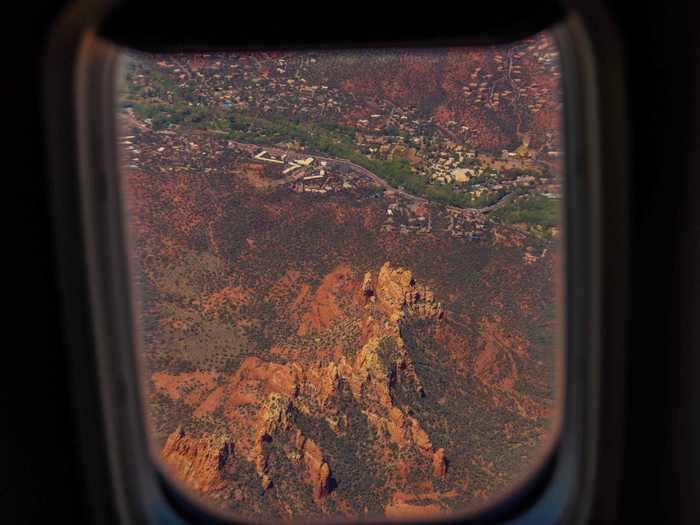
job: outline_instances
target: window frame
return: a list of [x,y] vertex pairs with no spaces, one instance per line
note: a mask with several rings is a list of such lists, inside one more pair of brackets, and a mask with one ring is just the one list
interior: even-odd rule
[[[81,443],[89,489],[101,522],[233,523],[231,519],[217,518],[183,495],[175,492],[151,459],[133,342],[136,334],[133,324],[129,262],[126,249],[117,162],[117,140],[114,116],[119,48],[99,37],[97,28],[105,11],[73,10],[58,27],[51,46],[46,88],[47,109],[51,117],[48,131],[60,276],[65,294],[75,402],[79,416],[90,420],[81,426]],[[561,56],[565,130],[564,225],[566,296],[566,327],[565,402],[559,441],[551,458],[534,478],[510,496],[493,502],[473,516],[454,515],[438,522],[530,524],[584,521],[592,505],[598,453],[602,293],[601,276],[603,233],[601,221],[602,196],[600,131],[602,118],[598,103],[599,79],[591,39],[583,17],[571,14],[550,28],[556,38]],[[89,482],[102,477],[104,484]]]

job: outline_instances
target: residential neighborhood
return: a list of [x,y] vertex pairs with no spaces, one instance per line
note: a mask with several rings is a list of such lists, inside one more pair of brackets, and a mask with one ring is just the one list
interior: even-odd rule
[[[468,119],[446,118],[458,110],[426,109],[415,104],[399,104],[378,94],[361,95],[326,75],[327,59],[322,53],[285,54],[202,54],[200,58],[185,60],[170,54],[147,67],[156,68],[148,74],[143,63],[133,62],[128,71],[130,92],[122,106],[141,128],[160,138],[154,154],[181,158],[184,170],[212,170],[210,161],[234,150],[249,156],[250,161],[279,169],[277,185],[287,185],[291,191],[321,196],[371,186],[383,187],[385,191],[394,191],[415,204],[428,201],[446,205],[457,218],[449,230],[456,236],[464,236],[462,222],[478,224],[473,218],[479,211],[483,216],[501,207],[537,204],[538,209],[554,210],[560,197],[563,158],[557,130],[527,130],[522,122],[536,123],[540,111],[560,109],[561,101],[552,84],[559,78],[558,56],[550,41],[528,40],[493,53],[490,63],[474,67],[457,90],[456,107],[475,105],[493,113],[496,125],[500,114],[517,116],[517,129],[503,132],[513,137],[510,148],[493,148],[483,135],[491,132],[488,127],[467,125]],[[387,216],[386,230],[429,232],[435,227],[427,219],[408,209],[405,222],[402,207]],[[184,127],[207,132],[220,141],[180,143],[179,133]],[[130,153],[130,167],[150,162],[142,153],[144,141],[135,149],[125,137],[123,144]],[[548,218],[545,225],[555,235],[558,227]],[[545,80],[522,72],[537,69]]]

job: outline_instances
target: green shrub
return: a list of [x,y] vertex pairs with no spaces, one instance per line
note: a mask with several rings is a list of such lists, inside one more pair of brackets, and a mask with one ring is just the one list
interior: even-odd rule
[[522,223],[547,227],[557,226],[561,223],[560,212],[560,200],[548,198],[540,195],[533,195],[514,200],[504,207],[494,211],[493,216],[507,223],[513,224]]

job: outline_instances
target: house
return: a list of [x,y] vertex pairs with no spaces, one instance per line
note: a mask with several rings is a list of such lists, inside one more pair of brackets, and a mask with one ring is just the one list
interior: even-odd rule
[[277,159],[273,157],[266,157],[265,155],[267,154],[267,150],[264,150],[254,156],[255,159],[267,162],[280,164],[284,164],[284,161]]
[[285,169],[284,169],[282,173],[286,175],[286,174],[290,173],[295,170],[301,167],[299,164],[296,164],[292,163]]

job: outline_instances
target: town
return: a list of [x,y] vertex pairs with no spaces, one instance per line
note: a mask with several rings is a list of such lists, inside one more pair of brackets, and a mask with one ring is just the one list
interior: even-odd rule
[[303,154],[291,151],[244,144],[225,139],[217,134],[198,133],[193,137],[184,137],[168,130],[152,131],[127,116],[127,120],[133,134],[121,136],[119,144],[123,152],[125,166],[129,169],[139,169],[149,172],[153,171],[204,174],[226,170],[230,166],[244,161],[265,166],[270,187],[313,196],[317,198],[340,192],[355,192],[359,195],[380,191],[386,207],[386,217],[380,231],[391,232],[424,234],[445,231],[454,237],[478,241],[487,230],[489,223],[481,210],[462,209],[433,203],[426,199],[392,188],[384,181],[364,168],[343,160]]
[[[562,155],[556,133],[548,133],[546,143],[533,149],[528,132],[518,132],[519,144],[512,149],[488,150],[478,147],[480,130],[454,120],[441,121],[412,105],[401,106],[378,96],[360,97],[325,80],[318,66],[323,57],[307,54],[286,56],[259,54],[235,55],[202,55],[200,60],[170,55],[150,64],[135,62],[129,70],[129,93],[123,104],[125,111],[142,126],[166,137],[184,127],[203,130],[226,137],[228,146],[246,152],[252,161],[280,167],[280,176],[292,191],[321,195],[374,184],[395,193],[414,205],[422,200],[445,204],[456,217],[482,217],[500,208],[505,208],[491,217],[507,216],[509,208],[536,201],[544,219],[538,221],[537,214],[517,214],[556,235],[558,227],[551,218],[560,198]],[[496,110],[509,103],[514,110],[536,115],[547,104],[559,104],[547,86],[522,82],[523,60],[534,61],[554,78],[560,75],[555,52],[550,42],[526,42],[495,55],[495,69],[476,66],[461,89],[466,103],[481,104]],[[411,213],[404,226],[398,225],[403,214],[390,209],[386,228],[422,232],[432,230],[424,217]],[[461,232],[460,220],[455,220],[451,232]],[[139,162],[138,156],[131,159],[132,165]],[[191,169],[196,169],[196,154]]]

